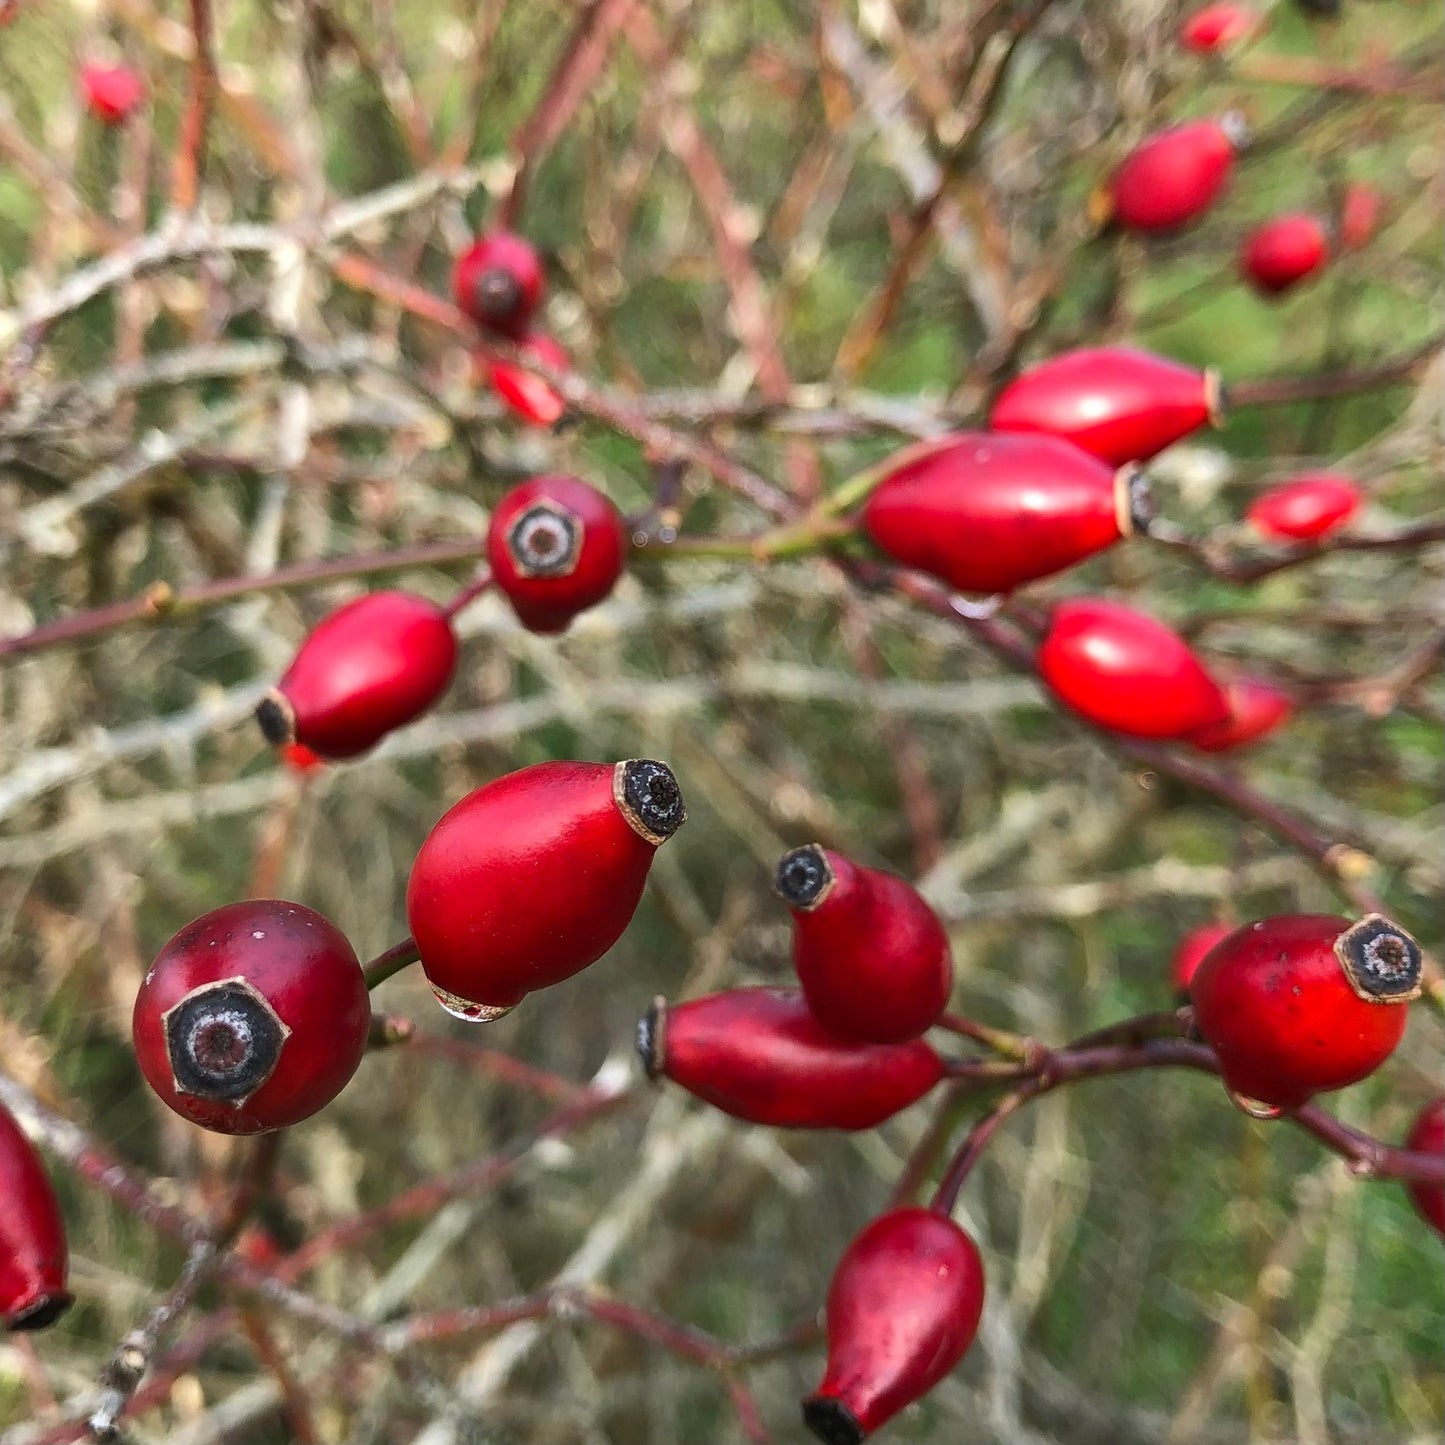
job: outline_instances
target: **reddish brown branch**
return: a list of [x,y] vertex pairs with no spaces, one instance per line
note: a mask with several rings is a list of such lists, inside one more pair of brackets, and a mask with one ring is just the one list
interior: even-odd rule
[[217,76],[213,47],[213,26],[210,0],[189,0],[191,27],[194,46],[191,65],[191,89],[178,140],[171,192],[172,205],[179,211],[192,211],[198,203],[204,170],[207,138],[216,91]]

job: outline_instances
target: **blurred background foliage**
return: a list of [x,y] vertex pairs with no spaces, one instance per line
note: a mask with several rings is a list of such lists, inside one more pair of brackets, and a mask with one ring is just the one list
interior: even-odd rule
[[[813,838],[917,878],[951,922],[961,1010],[1053,1041],[1168,1002],[1167,957],[1183,931],[1207,919],[1341,907],[1312,868],[1217,803],[1126,764],[953,628],[883,598],[853,598],[824,566],[641,561],[613,598],[558,640],[529,637],[491,596],[464,613],[465,658],[443,708],[359,762],[298,781],[279,767],[245,715],[313,622],[360,583],[267,597],[8,664],[0,672],[0,1040],[5,1064],[196,1205],[232,1163],[232,1146],[179,1125],[145,1094],[129,1048],[129,1005],[148,959],[191,916],[258,889],[302,900],[336,918],[366,957],[400,937],[409,860],[443,808],[481,781],[542,758],[661,756],[679,772],[690,809],[628,934],[605,961],[487,1030],[484,1042],[580,1082],[620,1057],[649,998],[788,977],[786,916],[766,886],[778,853]],[[1364,365],[1423,343],[1441,324],[1439,109],[1418,97],[1259,84],[1176,51],[1174,5],[1061,3],[1042,7],[947,198],[976,263],[963,273],[933,232],[875,345],[859,341],[919,204],[906,178],[918,155],[944,157],[948,115],[1008,3],[667,3],[650,7],[667,63],[646,64],[624,37],[531,179],[519,225],[549,256],[548,322],[585,376],[636,395],[680,388],[738,399],[755,381],[712,225],[678,150],[689,115],[717,157],[791,378],[847,411],[849,387],[966,420],[1015,366],[1078,343],[1125,338],[1238,379]],[[981,1340],[953,1378],[888,1430],[898,1441],[1426,1440],[1442,1429],[1440,1249],[1394,1185],[1358,1184],[1303,1136],[1244,1119],[1211,1080],[1155,1074],[1070,1089],[1010,1124],[963,1202],[990,1264],[990,1301]],[[0,445],[0,633],[145,591],[317,557],[483,533],[489,503],[534,470],[576,470],[636,513],[650,500],[650,460],[633,440],[586,419],[538,436],[499,414],[455,340],[335,280],[326,244],[308,244],[304,286],[288,312],[265,254],[172,263],[60,318],[33,359],[10,342]],[[680,1098],[640,1087],[621,1111],[532,1153],[508,1184],[378,1237],[308,1283],[353,1308],[475,1304],[540,1287],[610,1218],[650,1160],[666,1180],[618,1239],[601,1281],[625,1297],[740,1342],[767,1338],[817,1310],[841,1246],[881,1206],[928,1109],[862,1137],[775,1136],[709,1118]],[[329,206],[459,159],[486,164],[468,195],[440,195],[356,232],[354,250],[445,295],[451,258],[509,187],[508,147],[537,105],[580,8],[571,4],[217,0],[222,82],[203,196],[207,216],[307,227]],[[108,249],[163,224],[188,75],[183,5],[25,0],[0,38],[0,304],[17,309]],[[1378,675],[1439,628],[1441,553],[1341,553],[1246,589],[1211,579],[1177,555],[1136,542],[1031,591],[1037,599],[1115,588],[1190,629],[1210,653],[1289,680]],[[272,1225],[283,1242],[524,1136],[549,1106],[454,1059],[401,1049],[372,1057],[341,1100],[287,1138]],[[1238,764],[1252,783],[1366,849],[1392,907],[1429,947],[1439,947],[1441,693],[1432,681],[1383,718],[1356,704],[1318,707]],[[1326,401],[1248,411],[1157,464],[1163,513],[1193,533],[1231,528],[1260,485],[1308,462],[1348,468],[1370,492],[1366,524],[1388,527],[1439,508],[1439,365],[1418,382]],[[738,1429],[716,1378],[590,1325],[553,1323],[488,1408],[489,1440],[704,1442]],[[1162,245],[1087,238],[1087,196],[1131,142],[1164,119],[1241,106],[1264,141],[1203,225]],[[59,1396],[76,1390],[179,1267],[176,1250],[62,1173],[80,1304],[35,1350]],[[278,417],[296,380],[278,368],[107,397],[102,382],[147,357],[281,332],[318,347],[364,332],[385,355],[379,367],[311,380],[305,455],[277,460]],[[1263,303],[1235,280],[1234,253],[1248,224],[1288,207],[1331,211],[1347,178],[1379,187],[1387,221],[1376,240],[1282,303]],[[1396,54],[1439,67],[1438,7],[1376,0],[1325,26],[1272,4],[1268,35],[1246,52],[1354,69]],[[327,1440],[411,1439],[418,1417],[387,1376],[278,1319]],[[285,1440],[275,1407],[224,1419],[215,1409],[259,1373],[240,1337],[212,1348],[135,1438]],[[765,475],[783,479],[802,453],[830,484],[901,441],[887,426],[814,434],[717,422],[708,434]],[[1395,1140],[1439,1079],[1440,1019],[1420,1016],[1390,1067],[1336,1101],[1343,1117]],[[25,510],[185,426],[197,439],[38,542],[18,525]],[[152,101],[134,128],[105,131],[81,113],[74,70],[93,55],[143,67]],[[801,1438],[795,1400],[815,1380],[816,1348],[748,1372],[780,1441]],[[757,515],[689,472],[689,532],[755,529]],[[475,1040],[404,973],[378,996],[429,1034]],[[0,1420],[31,1414],[21,1346],[0,1348]],[[441,599],[465,571],[407,573],[403,584]],[[991,329],[979,295],[1025,308]],[[423,1260],[394,1300],[398,1259]]]

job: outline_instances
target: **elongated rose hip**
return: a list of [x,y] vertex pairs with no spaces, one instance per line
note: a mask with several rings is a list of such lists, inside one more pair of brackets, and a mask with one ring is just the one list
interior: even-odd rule
[[389,732],[419,717],[439,699],[451,680],[457,657],[457,640],[449,617],[430,600],[404,592],[377,592],[361,597],[332,612],[308,635],[284,676],[257,708],[257,720],[267,740],[278,746],[300,743],[325,760],[346,759],[368,751]]
[[752,1123],[781,1128],[862,1130],[872,1128],[918,1101],[942,1080],[945,1068],[939,1055],[923,1040],[888,1045],[843,1043],[823,1028],[798,990],[752,986],[672,1005],[659,998],[638,1027],[638,1050],[650,1078],[664,1077],[728,1114]]
[[51,1181],[33,1146],[6,1109],[0,1105],[0,1322],[6,1330],[38,1330],[55,1322],[70,1306],[73,1300],[67,1288],[68,1248],[63,1220]]
[[948,1217],[923,1208],[904,1208],[884,1214],[865,1227],[846,1250],[831,1281],[826,1308],[827,1362],[822,1383],[803,1405],[804,1423],[826,1445],[857,1445],[952,1372],[972,1344],[981,1317],[985,1291],[983,1263],[973,1240]]
[[1229,713],[1224,721],[1189,734],[1188,741],[1194,748],[1211,753],[1232,751],[1261,740],[1285,724],[1294,713],[1294,704],[1290,695],[1268,681],[1248,676],[1238,676],[1221,683]]
[[1202,371],[1145,351],[1124,347],[1100,347],[1068,352],[1029,369],[1005,388],[994,403],[989,424],[998,431],[1043,433],[1056,436],[1115,466],[1147,460],[1208,423],[1222,425],[1224,402],[1218,375],[1213,369]]
[[1301,474],[1272,488],[1256,499],[1248,509],[1247,519],[1258,532],[1270,539],[1304,542],[1317,540],[1340,528],[1358,512],[1363,500],[1359,487],[1348,477],[1330,471],[1315,471]]
[[[532,426],[553,427],[566,412],[566,403],[547,381],[524,365],[499,357],[486,357],[485,362],[487,378],[495,391],[513,412]],[[565,349],[551,337],[541,332],[531,332],[519,341],[519,352],[523,359],[533,359],[556,371],[567,371],[572,363]]]
[[1200,54],[1219,54],[1235,46],[1250,35],[1259,23],[1258,17],[1246,6],[1221,0],[1221,3],[1208,4],[1188,16],[1182,24],[1179,33],[1181,44],[1187,49]]
[[527,993],[565,980],[601,957],[621,936],[639,903],[656,848],[681,826],[686,816],[680,790],[670,768],[652,760],[632,760],[610,765],[581,762],[544,762],[507,775],[467,795],[443,816],[425,840],[413,864],[407,891],[408,917],[424,971],[440,1004],[454,1016],[471,1021],[490,1021],[512,1010]]
[[1054,611],[1037,656],[1039,675],[1059,699],[1090,722],[1134,737],[1183,738],[1224,723],[1230,714],[1224,693],[1183,639],[1157,620],[1118,604],[1099,599],[1080,598],[1061,603]]
[[1190,122],[1162,131],[1146,139],[1125,158],[1112,178],[1107,191],[1113,222],[1126,229],[1148,233],[1168,233],[1182,228],[1203,214],[1223,192],[1232,175],[1236,153],[1248,138],[1243,118],[1232,112],[1224,117]]
[[874,488],[861,513],[863,533],[894,561],[926,571],[962,591],[990,593],[1009,591],[1029,581],[1057,573],[1110,546],[1148,522],[1151,514],[1146,480],[1135,470],[1118,471],[1058,438],[1000,433],[960,433],[905,459]]
[[1265,1117],[1366,1078],[1389,1057],[1405,1032],[1409,1001],[1420,992],[1421,954],[1415,940],[1388,919],[1374,913],[1355,923],[1329,915],[1286,915],[1242,926],[1215,945],[1201,963],[1189,984],[1197,1028],[1219,1055],[1224,1081],[1241,1107]]
[[606,495],[577,477],[549,474],[526,482],[509,491],[493,512],[487,538],[487,553],[494,581],[525,626],[539,634],[563,631],[577,614],[603,600],[611,592],[624,568],[627,542],[621,513]]
[[852,1042],[895,1043],[919,1037],[935,1023],[947,1005],[954,977],[947,934],[935,913],[918,892],[901,877],[855,863],[844,856],[815,844],[793,850],[781,859],[776,870],[774,889],[794,913],[793,960],[806,1000],[819,1022],[838,1038]]

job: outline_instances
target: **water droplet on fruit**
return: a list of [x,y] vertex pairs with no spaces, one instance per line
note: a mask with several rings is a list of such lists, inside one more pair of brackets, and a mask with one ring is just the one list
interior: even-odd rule
[[469,1023],[487,1023],[496,1021],[511,1012],[514,1006],[492,1006],[475,1003],[433,986],[432,991],[441,1007],[450,1016]]
[[1227,1089],[1228,1097],[1241,1111],[1253,1118],[1266,1121],[1280,1118],[1284,1112],[1282,1108],[1251,1098],[1232,1089]]

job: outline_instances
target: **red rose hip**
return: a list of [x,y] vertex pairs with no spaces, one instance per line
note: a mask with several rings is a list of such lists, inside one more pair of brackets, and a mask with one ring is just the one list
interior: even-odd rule
[[51,1181],[33,1146],[4,1106],[0,1104],[0,1322],[6,1330],[38,1330],[55,1322],[71,1306],[72,1298],[67,1288],[68,1249],[63,1220]]
[[1200,964],[1214,946],[1233,931],[1232,925],[1209,923],[1192,930],[1179,941],[1171,960],[1171,976],[1176,995],[1182,1001],[1188,1001],[1191,982]]
[[107,126],[120,127],[139,109],[145,98],[145,83],[137,72],[125,65],[109,66],[94,63],[81,66],[80,76],[81,86],[88,107],[93,115]]
[[278,686],[258,705],[256,716],[264,736],[277,747],[300,743],[324,760],[347,759],[368,751],[388,733],[426,712],[442,696],[454,673],[458,644],[449,616],[431,601],[413,594],[390,591],[367,594],[332,612],[308,635]]
[[1261,740],[1283,725],[1293,714],[1294,704],[1289,694],[1267,681],[1249,676],[1242,676],[1225,681],[1222,686],[1229,714],[1224,721],[1188,735],[1190,745],[1202,751],[1213,753],[1231,751]]
[[816,844],[790,851],[777,865],[774,889],[794,913],[793,959],[803,992],[815,1017],[828,1031],[844,1041],[889,1044],[917,1038],[936,1022],[947,1004],[954,978],[947,934],[933,910],[911,885],[895,875],[861,865]]
[[1201,216],[1224,191],[1232,174],[1235,155],[1247,139],[1243,118],[1232,112],[1222,118],[1193,121],[1162,131],[1146,139],[1127,156],[1113,175],[1107,191],[1113,221],[1124,229],[1148,233],[1166,233],[1178,230]]
[[944,1062],[928,1043],[917,1039],[898,1044],[848,1044],[823,1029],[799,991],[753,986],[671,1005],[658,998],[638,1027],[638,1050],[649,1078],[664,1077],[737,1119],[778,1128],[863,1130],[874,1127],[925,1096],[944,1077]]
[[963,592],[1002,593],[1072,566],[1146,525],[1151,515],[1147,482],[1136,469],[1118,471],[1056,437],[962,432],[935,445],[905,452],[899,464],[873,489],[860,515],[863,532],[893,561],[928,572]]
[[544,762],[507,775],[467,795],[442,817],[422,845],[412,868],[407,893],[408,918],[425,974],[442,1008],[462,1019],[485,1022],[508,1013],[529,992],[563,981],[597,960],[615,944],[636,911],[656,848],[679,828],[687,816],[675,777],[662,762],[632,759],[612,765],[577,762]]
[[1245,6],[1222,0],[1222,3],[1208,4],[1189,15],[1181,25],[1179,35],[1182,47],[1200,54],[1218,54],[1236,45],[1249,36],[1258,24],[1257,16]]
[[1337,473],[1322,471],[1302,474],[1269,490],[1256,499],[1248,509],[1247,519],[1258,532],[1269,539],[1303,542],[1318,540],[1348,522],[1361,507],[1362,494],[1353,481]]
[[[501,358],[487,357],[486,362],[487,376],[492,387],[511,410],[529,424],[541,427],[551,427],[561,419],[567,409],[564,400],[544,379],[523,365]],[[552,338],[540,332],[533,332],[520,342],[519,351],[524,359],[531,358],[556,371],[567,371],[570,367],[570,359],[564,349]]]
[[452,278],[457,305],[480,327],[518,340],[525,332],[542,299],[545,282],[541,261],[534,247],[522,237],[504,230],[482,235],[458,258]]
[[983,1266],[976,1244],[951,1218],[921,1207],[890,1211],[871,1222],[850,1244],[834,1273],[826,1304],[827,1363],[822,1383],[803,1405],[804,1424],[826,1445],[857,1445],[952,1372],[975,1339],[986,1291]]
[[[1439,1095],[1424,1106],[1404,1142],[1404,1148],[1434,1155],[1438,1158],[1445,1154],[1445,1095]],[[1407,1189],[1420,1216],[1445,1239],[1445,1185],[1408,1182]]]
[[997,431],[1043,433],[1056,436],[1113,465],[1145,461],[1207,423],[1223,424],[1223,396],[1217,371],[1201,371],[1148,352],[1126,347],[1101,347],[1070,351],[1030,369],[1007,386],[994,403],[989,425]]
[[1352,182],[1346,185],[1340,202],[1338,225],[1339,238],[1342,249],[1354,251],[1366,246],[1378,229],[1382,205],[1380,193],[1370,184],[1359,182]]
[[236,1135],[263,1133],[302,1121],[329,1103],[353,1076],[365,1052],[371,1016],[365,977],[349,941],[327,918],[297,903],[265,899],[230,904],[205,914],[178,932],[159,954],[144,979],[133,1010],[133,1041],[141,1071],[158,1097],[176,1113],[214,1132]]
[[1199,965],[1189,988],[1197,1027],[1219,1056],[1224,1082],[1241,1106],[1264,1117],[1301,1105],[1315,1094],[1339,1089],[1368,1077],[1390,1056],[1405,1031],[1408,1003],[1420,991],[1421,955],[1416,941],[1390,921],[1374,913],[1355,923],[1329,915],[1287,915],[1243,926],[1218,943]]
[[1103,599],[1077,598],[1056,606],[1037,656],[1037,667],[1044,682],[1063,703],[1093,724],[1128,735],[1149,738],[1181,738],[1226,721],[1229,709],[1223,692],[1185,642],[1171,630],[1149,616]]
[[605,494],[574,476],[550,475],[536,478],[510,490],[493,511],[487,539],[487,553],[494,581],[525,626],[537,633],[555,633],[564,630],[576,614],[600,602],[609,594],[623,571],[627,542],[621,514]]
[[1274,218],[1252,231],[1241,248],[1239,262],[1241,274],[1257,290],[1268,295],[1281,295],[1323,267],[1329,257],[1329,239],[1324,223],[1314,216],[1306,214],[1291,214]]

